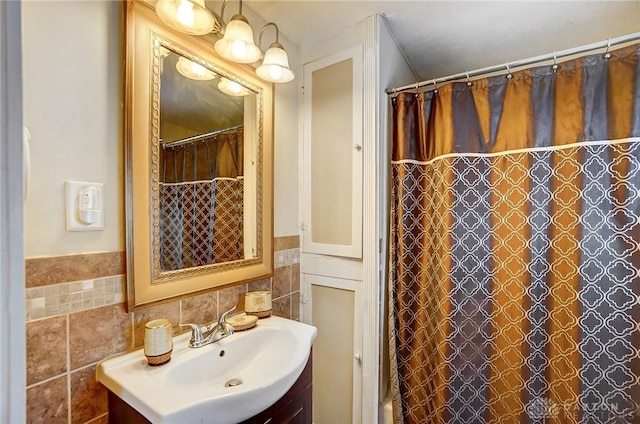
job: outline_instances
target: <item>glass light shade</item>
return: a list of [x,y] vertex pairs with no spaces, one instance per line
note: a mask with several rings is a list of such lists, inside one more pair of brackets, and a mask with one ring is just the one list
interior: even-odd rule
[[264,80],[276,83],[284,83],[292,81],[295,77],[294,72],[289,68],[288,56],[282,45],[276,42],[271,44],[269,48],[266,52],[262,63],[256,70],[257,75]]
[[224,31],[224,35],[222,39],[217,41],[215,45],[215,49],[218,54],[224,58],[237,63],[254,63],[261,59],[261,50],[255,45],[253,37],[253,32],[246,18],[242,15],[235,15],[226,26]]
[[207,34],[211,32],[216,24],[216,20],[209,10],[205,7],[204,0],[159,0],[155,7],[157,15],[169,26],[174,29],[188,34],[197,35]]
[[184,57],[179,57],[178,61],[176,64],[176,68],[180,74],[190,79],[204,81],[213,79],[217,76],[215,73],[201,65],[197,63],[187,59]]
[[222,76],[220,81],[218,84],[218,89],[224,93],[231,96],[244,96],[249,94],[249,90],[248,90],[240,84],[236,82],[223,77]]

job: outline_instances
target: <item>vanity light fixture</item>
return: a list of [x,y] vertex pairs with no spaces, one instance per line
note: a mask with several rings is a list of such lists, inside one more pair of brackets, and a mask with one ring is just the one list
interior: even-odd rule
[[[242,13],[242,0],[239,0],[239,13],[233,16],[230,21],[224,28],[223,38],[217,41],[215,45],[215,51],[224,58],[237,63],[254,63],[261,59],[262,54],[259,48],[255,45],[253,37],[253,31],[246,18]],[[224,19],[224,2],[221,11],[221,19]]]
[[205,81],[214,79],[217,75],[215,73],[203,66],[184,57],[179,57],[178,61],[176,64],[176,68],[179,73],[184,76],[191,79],[201,81]]
[[276,83],[285,83],[291,81],[296,77],[294,73],[289,66],[288,56],[282,44],[279,43],[279,28],[275,23],[269,22],[262,28],[259,39],[259,45],[261,46],[262,37],[267,27],[271,25],[275,27],[276,33],[276,41],[270,45],[265,54],[261,65],[256,70],[256,74],[265,81]]
[[[211,32],[223,37],[214,44],[215,51],[225,59],[236,63],[249,64],[258,62],[262,58],[262,62],[255,72],[263,80],[275,83],[285,83],[293,80],[296,76],[289,66],[288,57],[283,45],[279,43],[279,30],[276,24],[272,22],[267,23],[261,30],[259,44],[261,44],[262,35],[268,26],[274,26],[276,30],[276,41],[270,45],[263,57],[261,49],[254,43],[253,31],[247,19],[242,13],[242,0],[239,0],[239,13],[233,16],[228,24],[224,25],[224,10],[228,0],[223,0],[220,17],[214,15],[204,6],[204,0],[159,0],[156,6],[156,11],[159,17],[169,26],[179,31],[194,35],[203,35]],[[212,20],[205,23],[200,22],[201,15],[206,15]]]
[[240,84],[234,81],[232,81],[224,77],[220,77],[222,78],[218,84],[218,89],[224,93],[231,96],[244,96],[249,94],[249,91]]
[[239,63],[253,63],[258,61],[261,57],[261,53],[259,49],[255,44],[253,40],[253,34],[247,19],[241,13],[233,16],[231,21],[226,25],[224,35],[222,39],[217,41],[215,45],[216,52],[226,59]]
[[156,12],[160,19],[173,29],[192,35],[201,35],[213,32],[217,29],[218,31],[222,28],[214,16],[205,6],[204,0],[159,0],[156,4],[155,8]]

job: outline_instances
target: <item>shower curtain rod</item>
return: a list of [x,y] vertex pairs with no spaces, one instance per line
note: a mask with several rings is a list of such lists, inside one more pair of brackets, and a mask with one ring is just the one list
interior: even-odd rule
[[500,71],[505,71],[509,73],[515,68],[529,66],[534,64],[551,60],[555,62],[561,58],[576,55],[603,48],[606,48],[606,54],[612,46],[636,41],[640,40],[640,32],[630,34],[610,39],[604,41],[581,46],[574,48],[520,60],[460,73],[448,76],[423,81],[394,88],[385,90],[386,94],[391,95],[404,91],[415,89],[429,85],[434,86],[426,91],[434,90],[438,84],[459,80],[468,80],[472,77],[475,77]]
[[193,136],[167,143],[162,143],[162,149],[167,148],[174,147],[203,140],[213,136],[218,135],[225,133],[230,132],[243,128],[243,125],[239,125],[231,127],[225,129],[213,131],[195,136]]

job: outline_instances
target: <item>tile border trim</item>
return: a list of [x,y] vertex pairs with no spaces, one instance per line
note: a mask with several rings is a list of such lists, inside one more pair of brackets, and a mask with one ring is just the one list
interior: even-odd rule
[[[27,322],[39,319],[70,313],[79,312],[104,306],[122,303],[126,301],[126,281],[124,274],[111,275],[53,284],[43,286],[27,287],[25,291],[25,318]],[[300,248],[276,251],[274,257],[275,268],[290,266],[300,262]]]
[[[126,273],[126,259],[124,251],[116,251],[112,252],[102,252],[45,257],[29,258],[25,259],[25,287],[28,288],[48,286],[73,281],[79,281],[97,279]],[[289,252],[295,249],[299,251],[299,235],[276,237],[274,241],[274,262],[276,267],[284,265],[278,265],[278,261],[282,254],[280,252],[284,251]],[[283,262],[291,262],[292,258],[287,257]]]
[[86,280],[125,273],[125,255],[123,251],[106,252],[45,257],[25,259],[25,287],[27,288],[47,286],[65,282]]

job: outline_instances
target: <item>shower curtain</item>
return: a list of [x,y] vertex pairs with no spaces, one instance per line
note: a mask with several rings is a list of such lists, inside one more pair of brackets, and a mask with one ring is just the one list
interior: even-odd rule
[[244,255],[243,244],[244,185],[243,172],[243,130],[236,130],[231,133],[217,135],[208,139],[169,148],[163,149],[160,173],[161,177],[160,188],[160,264],[162,272],[242,259]]
[[636,45],[605,54],[591,55],[560,64],[558,70],[545,66],[465,83],[452,83],[425,94],[402,93],[393,99],[393,132],[390,270],[390,349],[395,423],[640,423],[640,48]]

